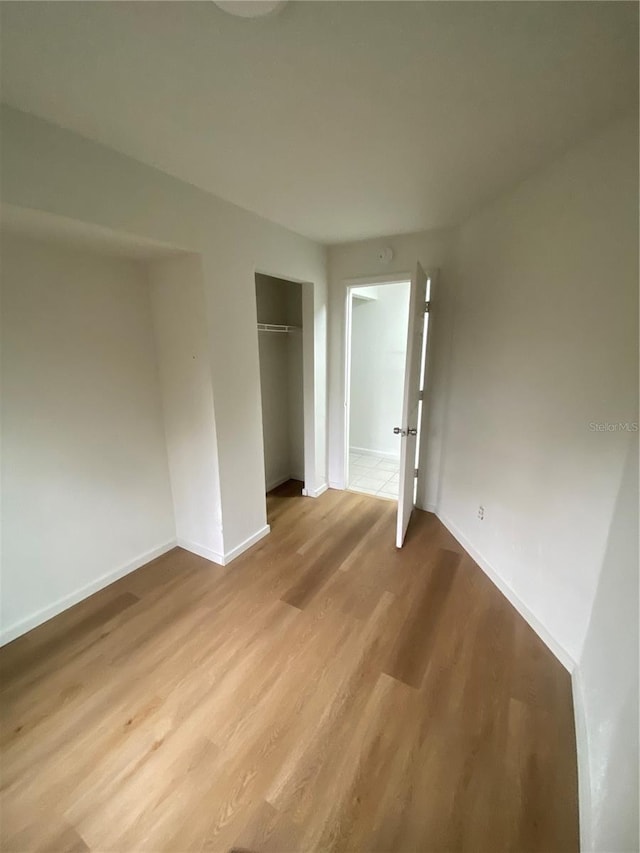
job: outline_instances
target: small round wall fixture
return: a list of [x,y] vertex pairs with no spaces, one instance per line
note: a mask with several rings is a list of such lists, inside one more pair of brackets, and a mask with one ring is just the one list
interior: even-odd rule
[[386,265],[390,263],[393,259],[394,255],[393,251],[391,247],[386,247],[379,250],[377,256],[379,262]]
[[258,18],[276,14],[281,11],[288,0],[219,0],[214,0],[215,4],[222,10],[234,16],[246,18]]

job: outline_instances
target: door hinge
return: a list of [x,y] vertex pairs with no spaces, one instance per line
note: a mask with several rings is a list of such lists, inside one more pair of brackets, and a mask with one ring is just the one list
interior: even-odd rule
[[424,391],[420,389],[418,397],[419,401],[423,401],[424,399]]
[[414,471],[414,478],[417,478],[418,476],[419,471],[418,468],[415,468]]
[[431,302],[429,301],[425,301],[425,307],[424,309],[425,313],[429,313],[430,312],[430,308]]

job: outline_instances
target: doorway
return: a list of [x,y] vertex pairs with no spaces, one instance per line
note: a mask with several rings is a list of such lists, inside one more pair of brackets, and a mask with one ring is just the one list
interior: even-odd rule
[[255,277],[264,457],[266,494],[277,492],[291,496],[303,493],[305,478],[304,375],[303,368],[303,284],[256,272]]
[[346,488],[389,500],[398,500],[400,476],[400,440],[394,430],[400,426],[402,417],[411,281],[404,279],[377,284],[348,287],[347,317],[346,468]]

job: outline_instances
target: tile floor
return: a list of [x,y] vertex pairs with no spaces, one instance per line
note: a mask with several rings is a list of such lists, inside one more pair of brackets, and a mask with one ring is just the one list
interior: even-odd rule
[[349,456],[349,468],[348,489],[355,491],[362,492],[384,498],[397,500],[399,488],[399,459],[391,459],[382,456],[366,455],[351,452]]

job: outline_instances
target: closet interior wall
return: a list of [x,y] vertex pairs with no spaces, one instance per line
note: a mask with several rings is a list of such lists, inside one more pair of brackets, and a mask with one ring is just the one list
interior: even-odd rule
[[258,330],[266,490],[269,491],[289,479],[304,481],[303,353],[302,344],[302,285],[261,274],[256,274],[257,324],[293,327],[290,331]]

